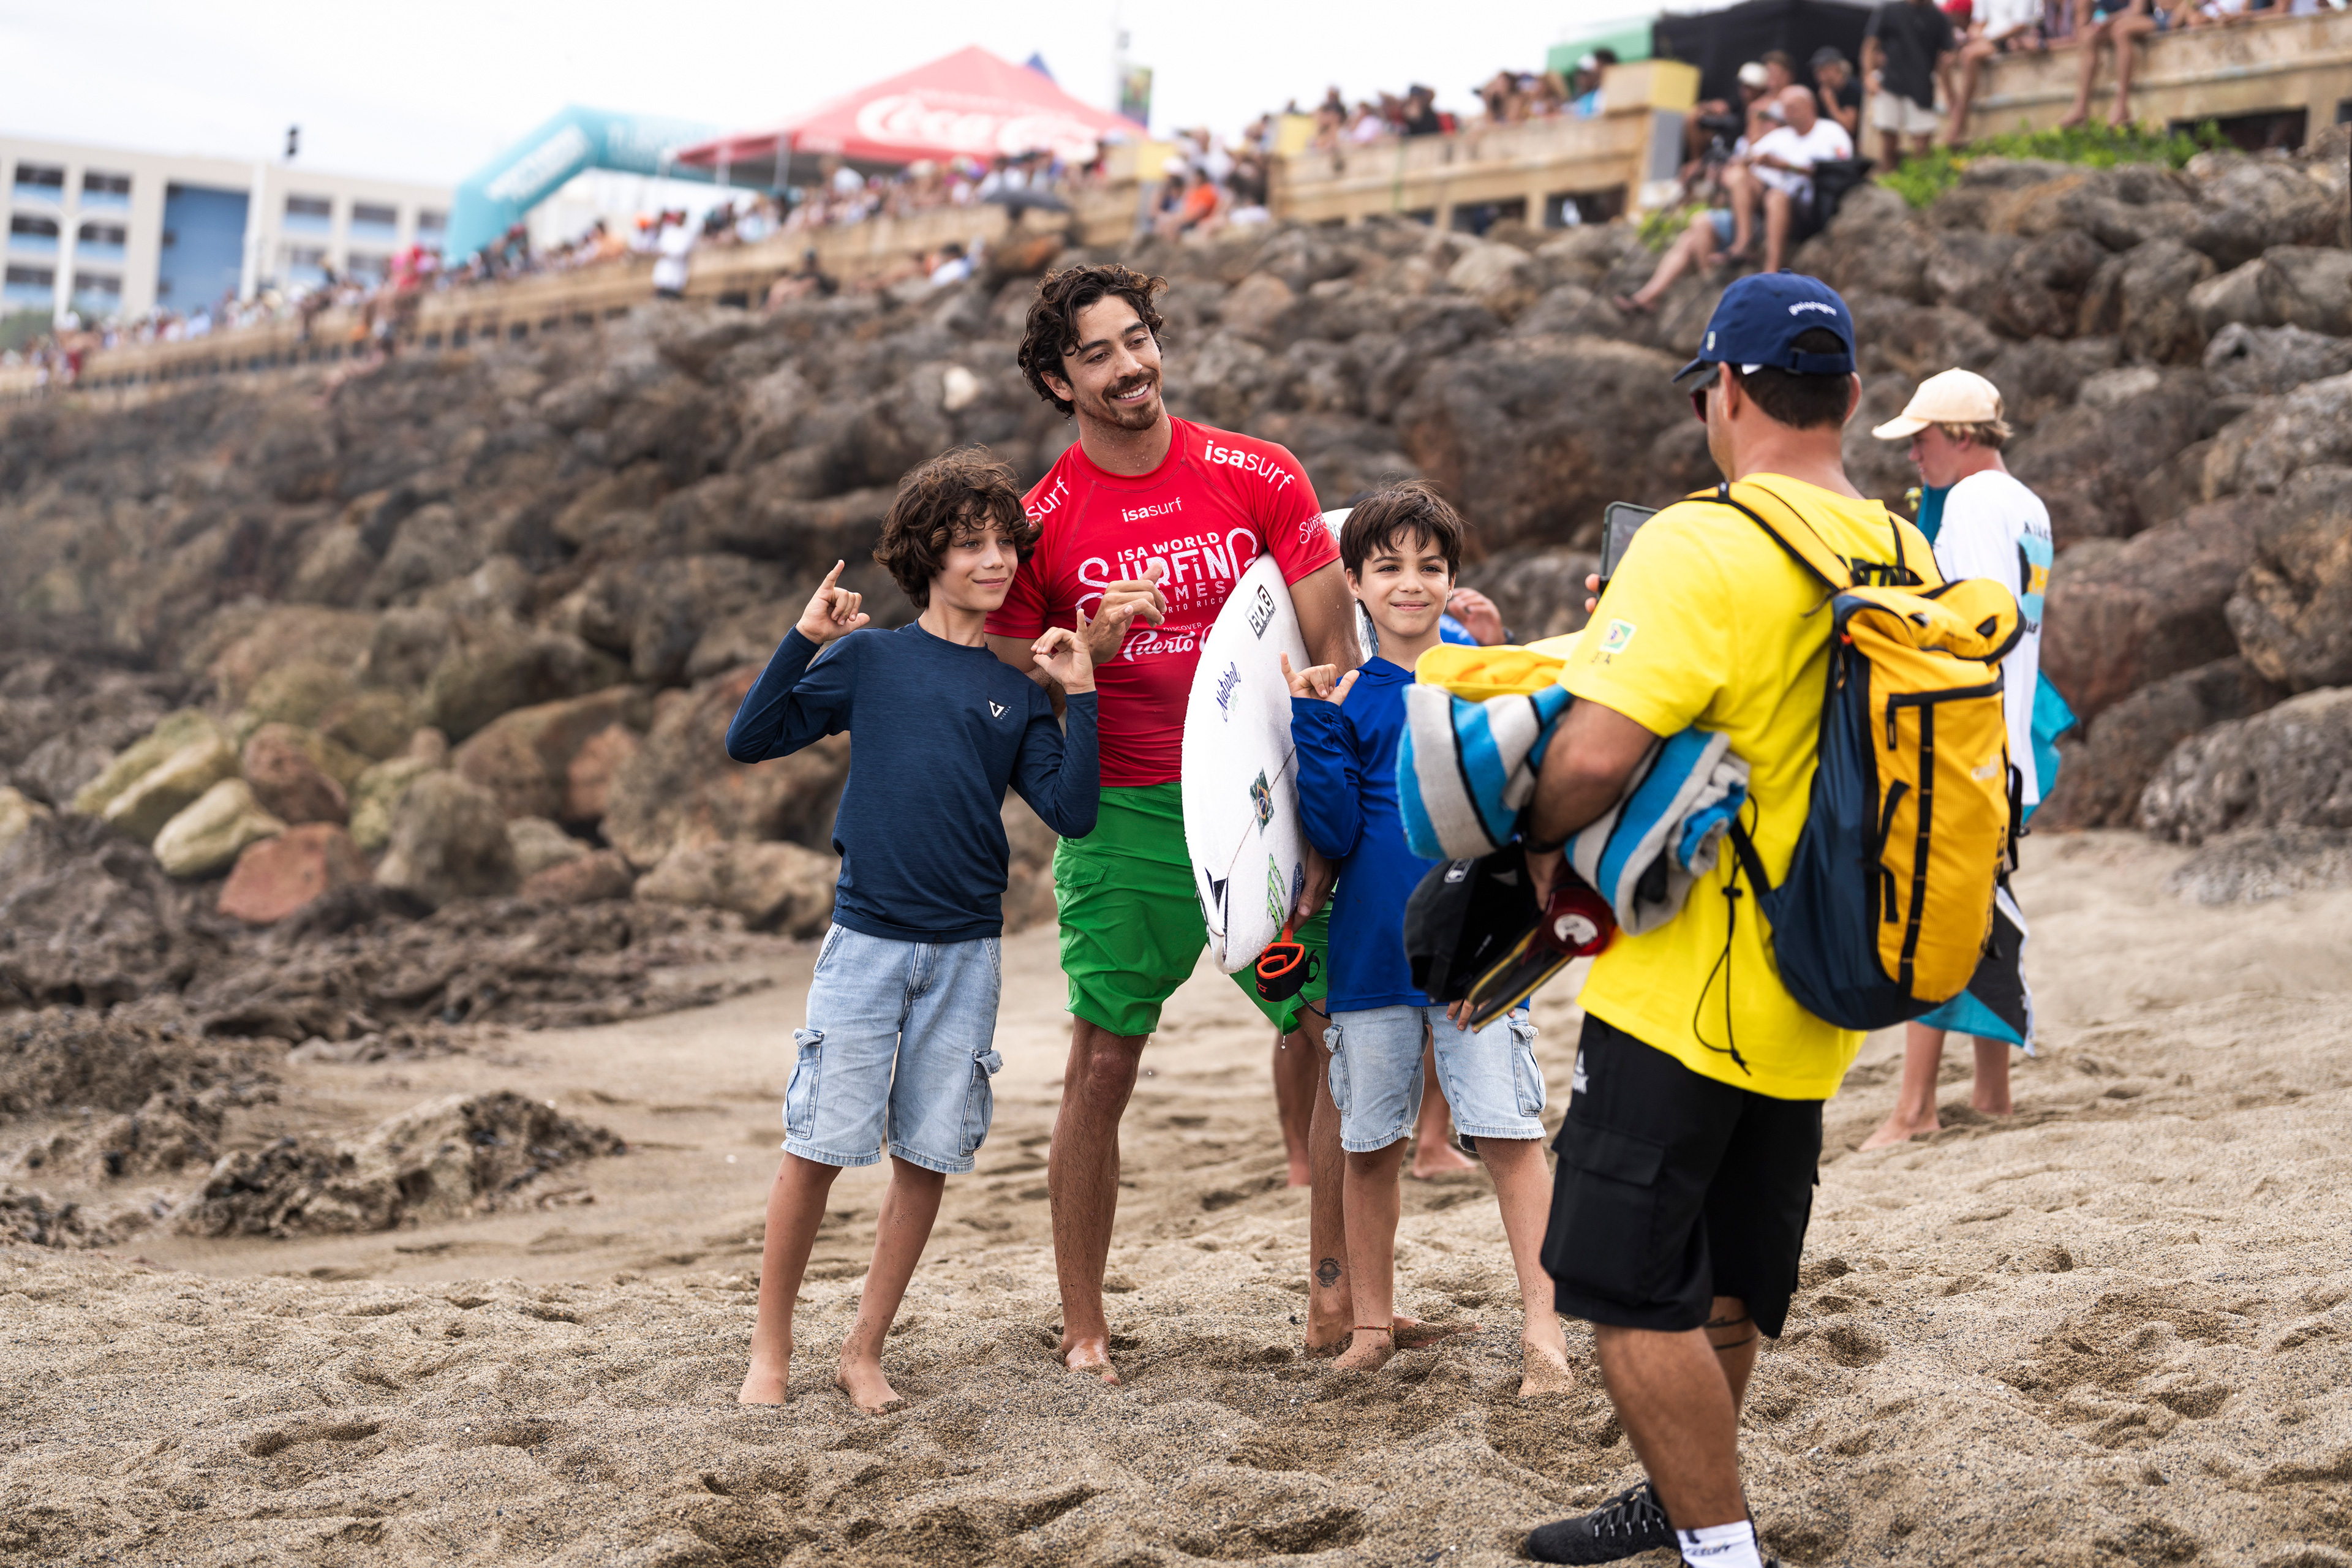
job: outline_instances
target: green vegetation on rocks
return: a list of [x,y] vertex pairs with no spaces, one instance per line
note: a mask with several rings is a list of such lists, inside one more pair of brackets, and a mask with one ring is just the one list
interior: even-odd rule
[[1961,151],[1937,146],[1926,156],[1908,159],[1897,170],[1879,173],[1878,183],[1900,194],[1913,208],[1924,208],[1956,185],[1971,163],[1990,156],[2105,168],[2127,163],[2163,163],[2179,170],[2199,153],[2227,146],[2217,126],[2209,120],[2193,132],[2159,132],[2138,125],[2118,128],[2088,124],[2066,129],[2002,133],[1979,139]]

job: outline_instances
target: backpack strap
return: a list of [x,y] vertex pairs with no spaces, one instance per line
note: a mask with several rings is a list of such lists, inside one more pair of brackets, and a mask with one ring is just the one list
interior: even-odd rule
[[1769,496],[1797,526],[1779,527],[1733,496],[1730,483],[1718,484],[1711,499],[1744,513],[1805,568],[1826,584],[1833,593],[1844,593],[1858,585],[1916,587],[1924,580],[1907,565],[1900,522],[1888,514],[1895,552],[1894,565],[1852,560],[1832,550],[1791,502],[1759,483],[1743,480],[1751,495]]
[[1734,496],[1728,481],[1718,485],[1711,499],[1745,514],[1798,563],[1837,594],[1853,587],[1856,579],[1852,563],[1829,546],[1786,500],[1759,485],[1750,488],[1770,496],[1789,511],[1800,527],[1789,530],[1780,527]]

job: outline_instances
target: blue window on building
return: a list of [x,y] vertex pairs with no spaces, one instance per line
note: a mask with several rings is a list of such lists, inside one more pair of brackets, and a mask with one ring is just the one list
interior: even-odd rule
[[77,267],[73,275],[71,297],[74,308],[87,316],[103,317],[116,313],[121,306],[122,281],[119,275],[86,271]]
[[54,254],[58,247],[59,225],[57,219],[16,212],[11,215],[7,240],[7,249],[16,254]]
[[128,232],[123,225],[100,221],[81,223],[77,231],[75,256],[76,261],[120,262],[124,259]]
[[242,275],[248,195],[244,192],[174,184],[167,187],[164,207],[164,232],[158,270],[157,299],[166,309],[184,311],[212,303],[238,288]]
[[27,197],[56,203],[62,202],[66,173],[62,167],[19,163],[15,169],[14,193],[20,199]]
[[356,242],[394,243],[397,237],[397,208],[388,205],[355,203],[352,208],[348,237]]
[[328,253],[324,247],[289,246],[285,250],[281,281],[289,289],[315,289],[328,281]]
[[332,203],[331,198],[290,195],[286,198],[283,226],[288,232],[324,234],[331,230]]
[[86,170],[82,177],[79,202],[81,208],[126,209],[130,201],[131,175]]
[[9,309],[37,309],[47,310],[54,308],[55,272],[53,268],[11,265],[5,268],[5,281],[0,283],[0,300]]

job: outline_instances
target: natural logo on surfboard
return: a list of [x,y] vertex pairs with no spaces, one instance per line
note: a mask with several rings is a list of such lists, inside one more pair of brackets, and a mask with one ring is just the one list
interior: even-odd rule
[[1231,715],[1231,698],[1240,680],[1237,664],[1230,662],[1220,678],[1216,688],[1215,698],[1223,718],[1229,722]]
[[1271,789],[1265,773],[1261,770],[1250,786],[1250,794],[1259,830],[1263,833],[1273,815],[1274,805]]
[[1276,613],[1276,601],[1264,584],[1259,584],[1255,591],[1255,599],[1247,618],[1254,634],[1261,638]]

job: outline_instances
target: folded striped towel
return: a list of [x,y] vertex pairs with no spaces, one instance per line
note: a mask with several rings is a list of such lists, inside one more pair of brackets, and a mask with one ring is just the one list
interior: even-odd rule
[[1746,803],[1749,766],[1728,750],[1728,737],[1691,728],[1653,743],[1620,799],[1607,813],[1570,837],[1563,849],[1572,868],[1610,902],[1620,929],[1634,936],[1655,929],[1678,913],[1694,882],[1713,872],[1722,839]]
[[[1433,860],[1471,859],[1491,853],[1517,838],[1552,731],[1573,700],[1566,689],[1547,680],[1542,660],[1511,672],[1521,689],[1472,701],[1439,684],[1458,673],[1424,660],[1405,693],[1406,721],[1398,760],[1399,800],[1409,846],[1415,856]],[[1745,804],[1749,770],[1722,735],[1692,729],[1654,743],[1615,805],[1569,840],[1565,850],[1574,869],[1610,902],[1621,927],[1634,935],[1654,929],[1677,913],[1693,882],[1713,871],[1721,839]],[[1469,689],[1494,690],[1484,671]]]

